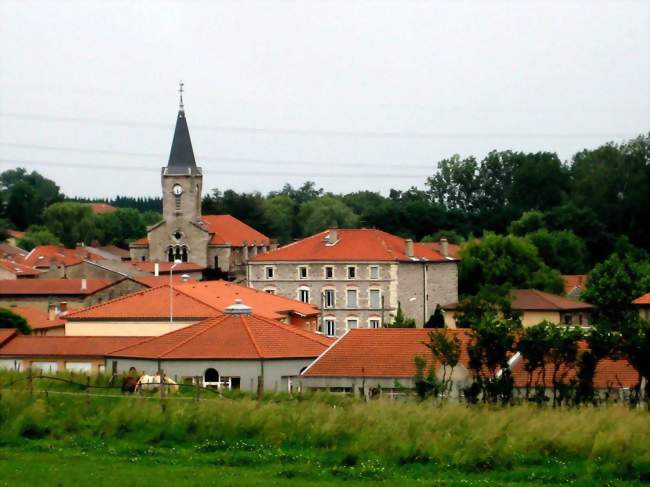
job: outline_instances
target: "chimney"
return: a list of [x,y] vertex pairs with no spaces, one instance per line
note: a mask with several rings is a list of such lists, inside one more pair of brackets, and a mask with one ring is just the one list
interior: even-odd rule
[[338,240],[338,229],[334,227],[328,230],[328,234],[327,238],[328,240],[330,245],[331,245],[335,244]]
[[270,242],[269,251],[273,251],[277,249],[278,247],[278,242],[274,240],[273,240]]
[[441,238],[440,241],[440,252],[443,257],[446,258],[448,257],[448,240],[445,238]]
[[49,321],[53,321],[56,317],[57,315],[56,304],[52,303],[49,303],[48,306],[48,319]]
[[258,250],[255,240],[254,242],[253,240],[252,245],[249,251],[249,254],[253,257],[257,255],[258,251],[256,250]]
[[69,304],[65,301],[63,301],[59,303],[59,314],[61,314],[67,312],[67,304]]
[[405,240],[405,252],[408,258],[409,257],[414,257],[414,251],[413,240],[409,238]]
[[82,278],[81,281],[81,291],[86,291],[87,289],[87,280],[86,278]]
[[160,273],[160,266],[159,262],[155,262],[154,265],[154,275],[155,277],[159,277]]
[[230,315],[252,315],[252,308],[242,303],[241,299],[235,299],[235,303],[229,306],[224,309],[224,313]]
[[243,243],[242,252],[242,262],[246,263],[247,262],[249,258],[249,253],[248,244],[245,240]]

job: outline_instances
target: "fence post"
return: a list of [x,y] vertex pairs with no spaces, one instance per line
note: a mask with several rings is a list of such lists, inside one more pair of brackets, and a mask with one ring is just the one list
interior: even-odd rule
[[200,380],[199,376],[195,376],[194,378],[195,390],[195,401],[198,402],[199,402],[200,398],[199,399],[200,391]]
[[159,367],[158,373],[160,378],[159,380],[160,394],[160,400],[161,412],[165,413],[164,394],[164,383],[165,383],[164,379],[163,370]]
[[90,377],[88,376],[86,376],[86,405],[89,406],[90,404],[90,397],[89,393],[90,389]]
[[28,376],[27,380],[28,384],[28,388],[30,396],[30,397],[33,396],[33,386],[32,371],[31,364],[30,367],[28,369]]

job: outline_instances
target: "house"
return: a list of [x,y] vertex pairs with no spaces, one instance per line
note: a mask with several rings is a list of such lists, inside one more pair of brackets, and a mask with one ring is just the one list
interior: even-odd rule
[[[417,372],[415,360],[418,356],[426,360],[425,372],[432,367],[432,354],[425,344],[429,342],[430,329],[383,328],[381,329],[350,329],[312,363],[301,375],[300,382],[303,390],[336,392],[368,397],[385,394],[391,396],[411,390],[415,387],[414,378]],[[461,345],[460,363],[452,371],[448,369],[447,374],[452,373],[453,389],[452,395],[470,382],[467,348],[470,337],[468,330],[455,329],[445,331],[459,338]],[[442,377],[443,367],[439,364],[433,364],[438,378]]]
[[35,369],[48,373],[67,371],[88,374],[93,374],[106,372],[106,355],[112,351],[142,341],[143,337],[78,337],[21,335],[12,330],[8,330],[14,332],[3,340],[0,333],[0,369],[19,370]]
[[587,284],[587,275],[581,274],[583,275],[563,275],[564,286],[565,296],[570,299],[579,300],[582,293],[586,290]]
[[181,100],[167,166],[162,168],[161,176],[163,207],[163,219],[158,223],[148,228],[147,236],[132,242],[130,246],[131,260],[136,261],[144,260],[172,262],[176,260],[198,264],[203,268],[212,269],[216,275],[233,279],[243,279],[247,258],[266,251],[271,247],[270,238],[230,215],[202,215],[201,211],[203,178],[202,169],[197,166],[192,146],[184,107]]
[[102,256],[92,253],[86,247],[78,247],[74,249],[70,249],[57,245],[40,245],[33,249],[21,259],[14,259],[19,263],[25,266],[41,271],[40,277],[46,279],[66,277],[68,267],[77,265],[86,260],[95,261],[100,261],[104,259]]
[[114,245],[106,245],[102,246],[93,244],[95,245],[85,247],[89,252],[99,256],[106,260],[125,261],[130,261],[130,252]]
[[0,259],[0,280],[9,279],[30,279],[37,278],[42,272],[38,270],[8,259]]
[[198,379],[202,385],[254,391],[291,391],[301,371],[332,344],[332,340],[321,335],[256,315],[250,307],[238,302],[225,308],[224,314],[204,320],[196,324],[113,351],[108,356],[112,369],[120,373],[129,371],[132,367],[141,372],[153,374],[159,370],[178,381],[191,383]]
[[[640,379],[638,372],[630,364],[626,359],[616,360],[606,358],[600,360],[597,365],[593,380],[593,385],[596,392],[601,398],[620,399],[627,399],[630,390],[637,386]],[[530,394],[534,394],[536,386],[543,386],[546,397],[552,397],[554,365],[548,364],[543,368],[539,368],[533,371],[531,383]],[[511,369],[516,390],[523,398],[525,394],[529,379],[529,375],[525,368],[526,362],[521,355],[517,354],[511,362]],[[558,382],[567,385],[577,381],[577,367],[562,365],[558,368],[557,377]],[[579,343],[579,351],[587,351],[587,344],[584,340]]]
[[[527,327],[535,325],[545,320],[555,324],[589,327],[589,319],[594,306],[590,304],[537,290],[533,289],[516,289],[511,291],[511,309],[521,312],[522,326]],[[456,327],[456,316],[458,302],[443,306],[445,325],[452,328]]]
[[7,243],[0,243],[0,258],[7,259],[15,261],[19,261],[25,257],[28,253],[28,252],[11,244]]
[[632,303],[638,307],[641,318],[648,320],[650,320],[650,293],[648,293],[634,300]]
[[141,261],[134,261],[129,263],[134,268],[143,273],[155,276],[174,274],[179,275],[183,274],[188,276],[194,280],[201,280],[206,267],[193,262],[186,262],[174,263],[165,261],[163,262]]
[[241,299],[253,306],[257,315],[303,329],[315,329],[318,321],[319,311],[310,305],[278,296],[272,295],[224,281],[213,281],[173,283],[172,288],[167,284],[138,292],[107,302],[71,313],[66,314],[66,335],[119,335],[156,336],[189,326],[207,318],[220,316],[226,307],[233,303],[236,299]]
[[46,313],[52,304],[61,312],[67,309],[77,309],[115,298],[142,288],[141,285],[127,279],[114,282],[100,279],[19,279],[17,280],[0,280],[0,307],[8,308],[14,306],[30,306]]
[[51,305],[46,313],[36,308],[28,306],[18,307],[11,307],[9,310],[25,319],[32,330],[32,335],[64,336],[65,332],[65,321],[60,317],[55,305]]
[[96,202],[94,203],[88,203],[87,206],[89,206],[93,214],[98,215],[106,214],[115,212],[118,209],[109,204],[100,202]]
[[250,287],[309,303],[322,310],[322,331],[329,336],[339,336],[352,328],[378,328],[391,321],[400,305],[407,316],[415,319],[418,326],[422,326],[434,312],[437,306],[458,300],[458,258],[452,255],[449,244],[443,239],[438,245],[418,243],[375,229],[330,229],[272,251],[250,258],[248,262],[247,281]]

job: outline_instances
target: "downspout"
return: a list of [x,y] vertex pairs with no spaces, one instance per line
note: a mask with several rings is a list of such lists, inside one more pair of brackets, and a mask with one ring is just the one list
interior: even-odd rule
[[258,382],[258,399],[261,399],[263,394],[265,385],[264,370],[264,358],[260,356],[260,379],[261,383]]
[[424,316],[423,319],[423,328],[426,323],[428,319],[428,307],[427,309],[428,301],[428,294],[427,271],[427,264],[425,261],[423,264],[423,302],[424,300],[423,309]]

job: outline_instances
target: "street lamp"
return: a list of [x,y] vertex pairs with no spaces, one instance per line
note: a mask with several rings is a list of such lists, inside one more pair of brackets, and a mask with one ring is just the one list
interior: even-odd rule
[[169,275],[170,300],[170,310],[169,314],[170,324],[170,331],[172,331],[173,323],[173,271],[176,266],[183,262],[180,260],[175,260],[173,264],[170,266]]

